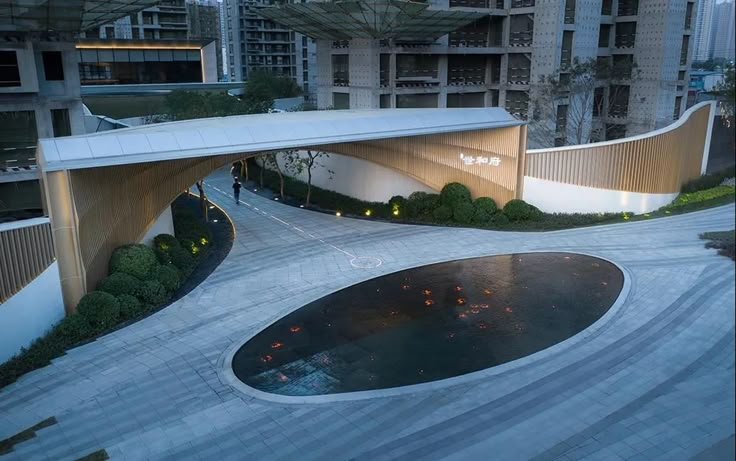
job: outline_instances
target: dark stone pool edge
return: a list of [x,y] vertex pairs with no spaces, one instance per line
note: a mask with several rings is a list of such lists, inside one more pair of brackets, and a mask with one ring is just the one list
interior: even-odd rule
[[[232,368],[233,359],[238,350],[259,333],[263,331],[282,318],[303,307],[306,303],[297,306],[258,330],[247,335],[244,339],[232,343],[219,358],[217,364],[218,377],[222,383],[229,386],[245,398],[278,404],[325,404],[340,401],[352,401],[386,397],[403,396],[416,393],[442,389],[512,372],[518,371],[522,368],[532,366],[542,360],[564,353],[570,348],[590,339],[602,331],[620,314],[630,294],[632,281],[630,273],[624,266],[603,256],[582,252],[551,249],[523,251],[518,254],[533,253],[563,253],[593,257],[608,262],[620,270],[623,276],[623,285],[617,298],[605,314],[587,328],[570,337],[547,348],[524,357],[492,367],[458,376],[424,383],[383,389],[308,396],[290,396],[265,392],[249,386],[238,379]],[[459,258],[451,258],[399,268],[397,270],[353,282],[318,295],[314,300],[320,299],[333,293],[373,278],[385,276],[396,272],[430,265],[477,258],[481,257],[502,256],[510,253],[505,252],[470,256]]]

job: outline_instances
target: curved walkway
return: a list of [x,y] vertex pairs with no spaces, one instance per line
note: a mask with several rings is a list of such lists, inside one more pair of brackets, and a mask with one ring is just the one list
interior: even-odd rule
[[[733,205],[665,219],[546,233],[514,233],[391,224],[339,218],[288,207],[245,192],[241,197],[248,205],[237,206],[213,187],[229,192],[230,179],[223,170],[208,178],[210,194],[235,220],[237,237],[230,255],[204,283],[176,303],[149,318],[79,348],[0,391],[0,440],[53,415],[59,421],[0,459],[74,459],[104,447],[113,459],[321,460],[440,459],[474,460],[557,459],[688,459],[706,450],[727,450],[734,431],[734,263],[703,247],[700,232],[734,228]],[[408,395],[322,404],[279,404],[242,395],[220,380],[219,365],[227,349],[285,314],[324,294],[369,278],[413,266],[461,257],[537,250],[577,251],[604,257],[623,265],[631,275],[631,290],[623,307],[603,326],[570,347],[562,347],[545,359],[490,377]],[[350,262],[353,256],[374,256],[383,262],[377,268],[356,268]]]

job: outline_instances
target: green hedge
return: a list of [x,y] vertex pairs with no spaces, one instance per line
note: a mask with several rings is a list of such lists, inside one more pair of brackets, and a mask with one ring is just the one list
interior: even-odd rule
[[453,213],[452,208],[446,205],[439,205],[433,212],[433,217],[436,222],[443,223],[450,221],[452,217]]
[[157,306],[164,303],[169,299],[169,295],[165,287],[160,282],[153,280],[149,280],[144,282],[143,282],[140,299],[145,303]]
[[135,296],[124,294],[117,297],[118,302],[120,309],[120,318],[124,320],[131,319],[137,317],[143,310],[143,304]]
[[703,202],[734,195],[735,188],[731,186],[719,186],[693,192],[679,194],[675,200],[670,204],[664,207],[665,210],[671,210],[687,206],[693,203]]
[[162,265],[158,265],[152,272],[150,276],[151,280],[157,281],[169,292],[174,292],[179,288],[181,280],[178,270],[171,265],[166,266]]
[[[114,251],[109,264],[110,274],[98,284],[98,289],[83,296],[77,307],[77,313],[64,318],[52,330],[5,363],[0,365],[0,388],[13,382],[22,375],[34,369],[48,365],[51,360],[64,354],[65,350],[97,335],[125,321],[132,319],[166,302],[183,281],[194,269],[197,259],[181,246],[180,241],[174,236],[163,234],[154,237],[154,249],[138,244],[124,245]],[[200,249],[209,243],[209,231],[204,232],[205,225],[194,220],[195,215],[188,210],[183,211],[185,218],[181,219],[182,209],[174,208],[175,230],[186,236],[198,238]]]
[[423,220],[431,220],[435,209],[440,206],[440,198],[439,194],[434,194],[423,192],[413,192],[408,198],[406,205],[407,210],[406,211],[405,217]]
[[468,188],[462,184],[456,182],[445,184],[440,193],[440,203],[453,209],[457,208],[458,205],[465,203],[471,203],[472,201],[471,194]]
[[476,209],[472,203],[468,202],[462,202],[455,205],[453,209],[453,220],[458,223],[463,224],[470,224],[474,217]]
[[490,223],[493,216],[498,210],[497,206],[494,200],[488,197],[480,197],[474,201],[474,213],[472,221],[474,224],[483,225]]
[[542,218],[542,214],[540,210],[520,199],[512,199],[505,204],[503,208],[503,212],[511,222],[516,221],[539,220]]
[[729,178],[736,177],[736,166],[732,166],[717,172],[699,177],[684,184],[681,189],[681,193],[689,193],[713,188],[721,185],[724,180]]
[[150,247],[142,244],[128,244],[120,247],[113,252],[109,264],[109,273],[123,272],[143,280],[158,263],[155,253]]
[[117,323],[120,311],[120,307],[117,299],[112,294],[100,291],[94,291],[84,295],[81,299],[77,306],[77,311],[89,324],[94,331],[102,331],[111,327]]
[[100,282],[98,285],[97,290],[109,293],[115,296],[117,296],[125,294],[139,297],[142,283],[141,280],[129,274],[122,272],[116,272],[111,274]]

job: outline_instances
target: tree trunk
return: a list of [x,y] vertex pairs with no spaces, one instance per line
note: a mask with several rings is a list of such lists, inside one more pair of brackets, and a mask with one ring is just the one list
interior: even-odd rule
[[259,177],[260,188],[264,188],[264,172],[266,165],[265,159],[263,157],[261,160],[260,170]]
[[282,173],[278,165],[275,160],[274,162],[276,171],[279,177],[280,185],[280,196],[282,200],[284,197],[284,178]]
[[307,193],[306,200],[306,207],[310,207],[311,191],[311,182],[312,180],[311,167],[308,171]]
[[208,217],[208,201],[204,191],[203,181],[198,181],[195,183],[199,193],[200,205],[203,217],[205,222],[209,222]]

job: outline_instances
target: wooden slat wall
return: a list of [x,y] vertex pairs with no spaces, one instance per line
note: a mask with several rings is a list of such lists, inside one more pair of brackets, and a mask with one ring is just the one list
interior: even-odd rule
[[238,154],[232,155],[156,162],[74,170],[70,171],[71,184],[78,229],[80,252],[86,278],[87,291],[93,290],[100,279],[107,275],[109,258],[115,248],[121,245],[139,241],[165,208],[179,194],[196,181],[203,178],[215,169],[244,156]]
[[684,123],[666,132],[632,140],[600,144],[591,144],[572,149],[566,148],[546,149],[527,152],[525,176],[582,186],[645,193],[677,193],[683,183],[699,176],[710,115],[710,105],[706,105],[691,113]]
[[[490,196],[501,206],[510,200],[519,196],[517,185],[519,172],[523,170],[523,155],[519,156],[521,128],[517,127],[398,138],[383,140],[333,144],[318,146],[313,148],[359,158],[391,168],[416,179],[434,189],[439,190],[447,183],[456,181],[466,185],[474,197],[483,196]],[[500,166],[480,165],[465,165],[459,157],[460,152],[473,156],[498,157],[502,160]]]
[[55,256],[50,223],[46,221],[35,225],[0,231],[0,303],[4,302],[28,284],[47,268],[54,261]]

